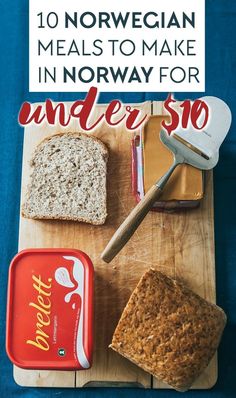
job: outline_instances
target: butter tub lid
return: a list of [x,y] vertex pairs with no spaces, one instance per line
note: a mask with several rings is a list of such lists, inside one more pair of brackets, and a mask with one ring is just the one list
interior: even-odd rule
[[6,351],[11,361],[17,366],[28,369],[59,369],[63,370],[86,369],[91,368],[93,341],[93,280],[94,272],[92,263],[89,257],[80,250],[68,249],[31,249],[22,251],[16,255],[12,261],[9,269],[6,338]]

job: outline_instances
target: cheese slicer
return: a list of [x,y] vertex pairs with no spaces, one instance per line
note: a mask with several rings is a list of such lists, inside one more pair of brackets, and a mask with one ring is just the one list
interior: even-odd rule
[[[230,109],[226,103],[219,98],[207,96],[200,99],[209,106],[209,119],[205,128],[200,131],[193,128],[172,132],[169,136],[163,129],[160,134],[160,138],[162,142],[173,154],[173,163],[169,169],[148,191],[143,198],[131,212],[117,230],[106,247],[101,256],[104,261],[109,263],[119,252],[129,240],[154,204],[160,196],[166,184],[176,167],[180,164],[185,163],[202,170],[207,170],[211,169],[217,164],[219,157],[219,148],[230,128],[232,118]],[[202,123],[200,118],[199,123]]]

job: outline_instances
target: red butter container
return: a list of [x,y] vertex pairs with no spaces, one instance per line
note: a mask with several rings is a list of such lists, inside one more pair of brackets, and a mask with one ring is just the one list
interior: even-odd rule
[[12,362],[19,367],[30,369],[45,369],[72,370],[87,369],[91,367],[92,359],[93,335],[93,280],[94,272],[92,262],[86,254],[78,250],[68,249],[31,249],[22,251],[12,260],[9,271],[7,314],[6,345],[7,354]]

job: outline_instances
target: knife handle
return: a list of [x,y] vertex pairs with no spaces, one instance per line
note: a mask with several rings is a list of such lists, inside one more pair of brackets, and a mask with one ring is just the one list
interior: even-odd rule
[[158,199],[162,192],[160,188],[155,185],[153,185],[148,191],[141,201],[137,205],[131,212],[117,230],[109,242],[102,254],[101,257],[105,262],[109,263],[119,252],[132,236],[155,202]]

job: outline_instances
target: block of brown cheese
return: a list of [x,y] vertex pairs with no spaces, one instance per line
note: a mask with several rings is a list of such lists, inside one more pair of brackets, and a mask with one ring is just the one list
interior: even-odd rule
[[[159,135],[162,128],[162,120],[169,120],[169,116],[158,115],[156,116],[151,116],[145,125],[142,134],[143,156],[143,172],[144,192],[146,193],[149,189],[169,168],[173,162],[173,156],[169,149],[160,141]],[[159,207],[176,208],[181,207],[181,202],[184,203],[184,207],[195,207],[203,197],[203,172],[187,164],[184,164],[177,167],[167,183],[159,201]]]
[[113,336],[110,347],[160,380],[165,382],[180,391],[186,391],[207,366],[217,349],[226,321],[226,316],[222,309],[215,305],[208,302],[180,283],[153,269],[149,269],[143,276],[131,296],[124,310]]

